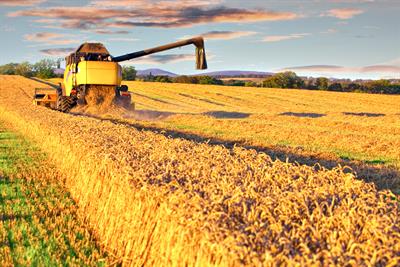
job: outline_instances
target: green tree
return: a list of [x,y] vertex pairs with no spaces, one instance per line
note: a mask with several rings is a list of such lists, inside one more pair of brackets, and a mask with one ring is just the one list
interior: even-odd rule
[[361,85],[357,83],[352,82],[343,87],[344,91],[351,92],[358,92],[362,90],[362,86]]
[[173,82],[178,83],[182,83],[197,84],[199,81],[198,77],[194,76],[187,76],[183,75],[181,76],[180,76],[173,78]]
[[382,79],[380,80],[372,81],[365,84],[366,88],[366,91],[370,93],[389,93],[391,90],[391,86],[392,88],[390,81]]
[[0,66],[0,74],[5,75],[15,75],[16,73],[16,68],[18,64],[16,63],[10,63]]
[[343,91],[343,87],[342,87],[341,83],[335,82],[328,86],[328,90],[331,91]]
[[245,81],[232,79],[227,81],[226,82],[225,80],[224,85],[231,86],[245,86]]
[[45,79],[52,78],[56,76],[54,73],[53,69],[57,66],[57,62],[53,60],[49,59],[44,59],[34,64],[33,67],[34,75],[40,78]]
[[171,79],[167,76],[156,76],[154,80],[156,82],[170,83],[171,81]]
[[20,75],[26,77],[32,77],[33,75],[33,65],[28,62],[23,62],[19,64],[15,67],[15,73],[16,75]]
[[137,72],[135,68],[136,67],[130,66],[123,66],[122,69],[122,76],[123,80],[132,81],[136,79],[136,76]]
[[257,87],[258,86],[256,82],[252,81],[246,81],[244,85],[246,87]]
[[199,82],[197,83],[202,84],[208,84],[219,85],[223,85],[223,81],[215,78],[216,77],[206,76],[200,76],[199,78]]
[[324,77],[320,77],[316,79],[316,85],[317,89],[322,90],[327,90],[329,85],[329,79]]
[[278,73],[274,75],[269,77],[265,80],[263,82],[263,87],[274,88],[304,88],[304,81],[293,72],[289,71],[287,72]]

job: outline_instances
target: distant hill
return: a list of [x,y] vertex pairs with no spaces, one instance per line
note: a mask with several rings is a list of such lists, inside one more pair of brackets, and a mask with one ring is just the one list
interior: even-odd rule
[[209,72],[193,75],[196,76],[205,75],[215,77],[250,77],[261,76],[265,77],[266,76],[270,76],[274,74],[274,73],[269,72],[249,71],[232,70],[228,70],[226,71],[221,71]]
[[55,68],[57,69],[53,69],[54,74],[59,75],[63,75],[65,70],[66,69],[60,68]]
[[[249,71],[231,70],[226,70],[228,71],[223,71],[207,72],[199,74],[188,75],[191,76],[210,76],[219,78],[236,77],[264,77],[269,76],[275,74],[270,72]],[[147,76],[151,73],[154,76],[164,76],[175,77],[181,75],[175,73],[169,72],[161,69],[155,68],[152,69],[140,70],[137,71],[137,76]]]
[[146,76],[150,75],[150,73],[154,76],[166,76],[173,77],[180,76],[174,73],[163,70],[162,69],[152,68],[153,69],[137,70],[137,76]]

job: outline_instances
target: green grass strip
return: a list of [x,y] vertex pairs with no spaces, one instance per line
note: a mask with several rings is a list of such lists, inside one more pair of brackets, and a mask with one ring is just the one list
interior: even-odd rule
[[108,260],[106,254],[102,252],[93,236],[77,213],[77,206],[57,178],[57,172],[46,161],[46,156],[39,150],[19,136],[6,130],[0,126],[0,265],[29,266],[60,266],[81,265],[100,266],[107,265]]

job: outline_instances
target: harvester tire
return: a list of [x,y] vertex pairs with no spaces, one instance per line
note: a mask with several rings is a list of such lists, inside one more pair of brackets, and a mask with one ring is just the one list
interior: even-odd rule
[[62,94],[62,90],[58,89],[57,92],[57,110],[63,112],[68,112],[73,106],[73,102],[71,98],[67,96],[63,96]]

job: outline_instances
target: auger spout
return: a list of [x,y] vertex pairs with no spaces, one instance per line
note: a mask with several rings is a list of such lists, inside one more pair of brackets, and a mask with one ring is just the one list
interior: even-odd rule
[[113,57],[113,62],[120,62],[133,59],[164,51],[193,44],[196,46],[196,69],[207,69],[207,65],[204,41],[202,37],[197,37],[180,41],[144,50],[126,54],[121,56]]

